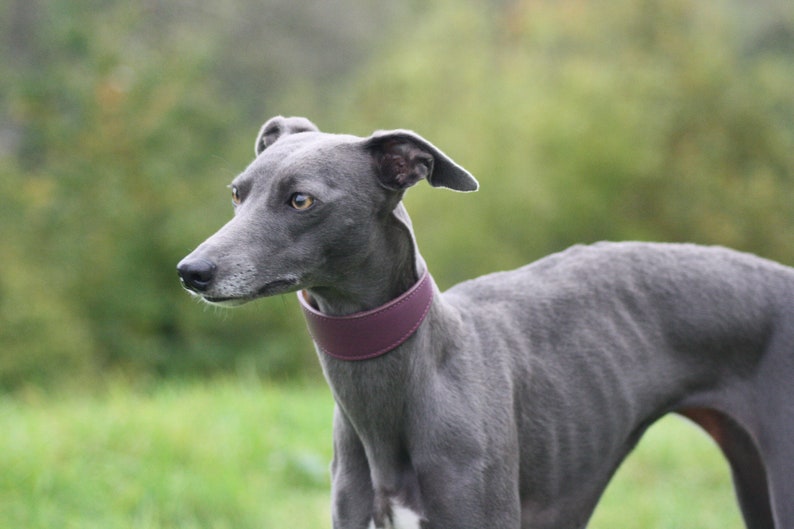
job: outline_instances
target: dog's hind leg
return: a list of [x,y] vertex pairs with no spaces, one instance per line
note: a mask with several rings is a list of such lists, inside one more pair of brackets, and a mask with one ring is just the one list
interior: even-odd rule
[[777,453],[775,457],[771,457],[767,459],[769,471],[769,485],[772,509],[775,522],[774,528],[785,528],[794,527],[794,453],[791,449],[794,445],[791,438],[789,438],[787,447],[784,442],[780,444],[786,449]]
[[749,433],[730,417],[718,411],[708,408],[686,408],[677,411],[702,427],[714,440],[724,453],[730,465],[735,489],[746,525],[748,529],[775,529],[774,525],[766,469],[758,449]]
[[777,326],[779,330],[776,336],[771,341],[762,364],[755,379],[753,390],[756,412],[755,417],[758,428],[759,449],[767,471],[772,510],[776,528],[781,529],[794,527],[794,401],[791,390],[794,379],[794,318],[789,318]]
[[771,507],[775,523],[774,527],[779,529],[794,527],[794,403],[789,399],[785,402],[778,400],[776,405],[772,404],[765,408],[763,414],[765,431],[762,436],[761,445],[761,452],[767,470]]

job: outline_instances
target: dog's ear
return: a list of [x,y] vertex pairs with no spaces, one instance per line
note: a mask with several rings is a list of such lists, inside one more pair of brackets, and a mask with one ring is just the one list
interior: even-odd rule
[[257,156],[281,137],[292,134],[303,132],[318,132],[319,130],[312,122],[305,118],[301,117],[291,117],[287,118],[280,116],[276,116],[267,121],[261,128],[255,142],[255,152]]
[[365,140],[365,147],[372,155],[379,180],[384,187],[394,190],[404,190],[425,178],[433,187],[444,187],[462,192],[476,191],[479,185],[476,179],[467,171],[454,162],[429,142],[413,132],[404,130],[378,131]]

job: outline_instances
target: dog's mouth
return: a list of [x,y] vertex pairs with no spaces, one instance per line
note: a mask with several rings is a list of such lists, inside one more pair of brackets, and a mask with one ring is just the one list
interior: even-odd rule
[[269,282],[255,290],[252,294],[240,296],[214,296],[198,294],[204,301],[211,304],[229,307],[239,306],[259,298],[282,294],[292,291],[297,290],[296,286],[298,285],[299,281],[297,277],[290,277]]

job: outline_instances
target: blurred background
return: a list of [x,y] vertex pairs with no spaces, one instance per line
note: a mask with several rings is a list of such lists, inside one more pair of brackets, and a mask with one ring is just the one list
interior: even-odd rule
[[[356,0],[138,0],[0,0],[0,526],[32,528],[328,528],[331,402],[293,294],[259,301],[235,310],[219,310],[197,302],[181,290],[174,265],[233,215],[227,184],[252,160],[255,134],[271,115],[306,115],[325,131],[368,135],[375,129],[414,128],[479,178],[481,191],[462,195],[419,184],[405,197],[423,253],[441,288],[490,271],[513,268],[576,243],[634,239],[722,244],[794,265],[794,4],[789,0],[447,0],[387,2]],[[712,444],[684,421],[670,418],[653,427],[613,481],[591,523],[592,528],[742,527],[726,464]]]
[[794,7],[789,0],[619,0],[607,2],[533,0],[368,2],[360,0],[123,1],[107,0],[0,0],[0,51],[0,391],[13,392],[25,387],[94,386],[111,376],[150,380],[238,375],[275,380],[317,378],[320,373],[293,295],[264,300],[230,312],[199,305],[180,289],[175,263],[232,215],[227,183],[251,161],[258,127],[273,114],[306,115],[325,131],[364,135],[381,128],[412,128],[427,138],[480,179],[480,193],[463,195],[419,185],[406,198],[425,258],[441,288],[489,271],[512,268],[572,245],[605,239],[681,241],[726,245],[794,265]]

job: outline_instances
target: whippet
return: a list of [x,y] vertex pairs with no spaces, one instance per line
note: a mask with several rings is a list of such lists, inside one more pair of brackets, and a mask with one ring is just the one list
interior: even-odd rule
[[574,247],[514,271],[490,274],[440,293],[416,247],[411,225],[401,200],[406,189],[424,178],[431,186],[471,192],[479,187],[474,178],[425,139],[407,130],[379,131],[366,138],[322,133],[307,119],[275,117],[263,125],[255,144],[256,159],[231,183],[235,217],[177,265],[184,287],[212,304],[235,305],[261,297],[296,291],[335,401],[332,473],[332,518],[335,529],[584,528],[609,479],[651,423],[672,411],[698,422],[714,439],[729,461],[741,509],[748,528],[794,528],[794,269],[754,256],[722,248],[681,244],[607,243]]

